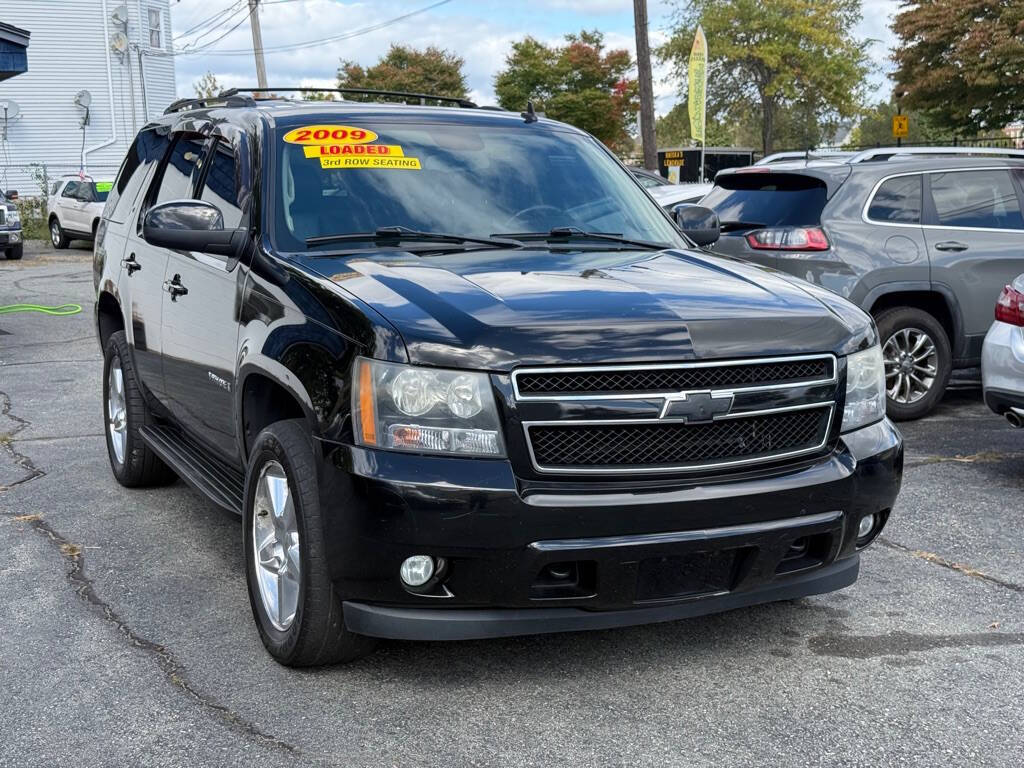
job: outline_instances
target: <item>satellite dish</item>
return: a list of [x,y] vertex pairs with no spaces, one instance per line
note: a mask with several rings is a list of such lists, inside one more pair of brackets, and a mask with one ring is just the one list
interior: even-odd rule
[[13,100],[7,99],[9,100],[0,100],[0,117],[9,120],[13,119],[20,114],[20,106]]
[[83,89],[78,92],[74,98],[74,103],[81,108],[86,109],[91,105],[91,94],[87,89]]
[[114,52],[123,56],[126,52],[128,47],[128,39],[125,33],[120,31],[117,31],[110,36],[110,47]]
[[120,5],[115,8],[111,15],[111,20],[116,24],[127,25],[129,18],[128,9],[126,5]]

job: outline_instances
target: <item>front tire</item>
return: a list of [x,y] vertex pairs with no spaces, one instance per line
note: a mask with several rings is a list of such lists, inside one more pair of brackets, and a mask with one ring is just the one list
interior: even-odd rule
[[52,246],[56,249],[65,249],[69,246],[70,241],[55,215],[50,221],[50,237]]
[[103,396],[106,443],[112,472],[119,483],[126,487],[146,487],[164,485],[174,480],[176,476],[142,440],[140,429],[154,420],[136,379],[130,352],[124,331],[112,333],[106,345],[103,375]]
[[882,346],[886,378],[888,416],[895,421],[913,420],[925,416],[935,408],[943,397],[952,369],[951,347],[945,330],[936,318],[925,311],[912,307],[900,307],[881,312],[876,319]]
[[356,660],[373,650],[374,639],[349,632],[344,626],[341,597],[336,591],[327,565],[319,498],[318,475],[309,428],[302,419],[275,422],[257,436],[247,468],[243,528],[244,553],[250,602],[261,640],[268,651],[281,665],[297,667],[331,664]]
[[6,252],[6,258],[9,260],[20,260],[23,255],[23,244],[19,244],[10,247]]

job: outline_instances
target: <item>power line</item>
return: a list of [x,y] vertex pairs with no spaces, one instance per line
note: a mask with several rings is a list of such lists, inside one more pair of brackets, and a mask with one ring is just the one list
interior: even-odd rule
[[[202,51],[217,43],[248,20],[252,13],[252,8],[245,4],[243,4],[229,16],[216,24],[198,37],[187,43],[178,50],[182,53],[194,53]],[[222,34],[214,39],[198,47],[194,47],[205,37],[217,31],[248,10],[248,12],[241,20]],[[247,0],[241,0],[245,3]]]
[[223,17],[239,6],[245,0],[235,0],[226,7],[197,23],[188,29],[174,36],[173,41],[187,36],[198,30],[205,25],[213,21],[219,17]]
[[[373,25],[337,35],[290,44],[286,44],[264,48],[264,53],[291,51],[314,47],[344,40],[370,33],[423,13],[451,2],[451,0],[440,0],[429,5]],[[253,48],[235,49],[227,49],[216,51],[208,50],[211,46],[218,42],[240,26],[249,18],[248,14],[241,21],[218,38],[195,49],[183,48],[170,53],[149,50],[148,55],[159,56],[180,56],[197,54],[201,52],[208,56],[252,56]],[[273,0],[277,3],[293,2],[298,0]],[[269,0],[261,0],[261,4],[267,5]]]

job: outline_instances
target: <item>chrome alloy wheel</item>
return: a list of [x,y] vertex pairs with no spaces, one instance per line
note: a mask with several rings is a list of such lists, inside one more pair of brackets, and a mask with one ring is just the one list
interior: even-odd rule
[[54,247],[58,247],[61,239],[61,233],[59,224],[56,219],[50,223],[50,228],[51,240]]
[[883,353],[887,394],[890,399],[899,404],[912,404],[924,397],[932,387],[938,372],[938,354],[934,341],[925,331],[917,328],[902,328],[892,334],[883,346]]
[[284,469],[277,461],[268,461],[262,468],[257,484],[254,502],[252,541],[256,575],[264,611],[274,627],[281,631],[287,630],[293,621],[297,610],[301,577],[300,543],[294,504]]
[[124,379],[119,357],[113,357],[108,373],[107,410],[108,429],[111,445],[118,465],[124,465],[127,436],[127,418]]

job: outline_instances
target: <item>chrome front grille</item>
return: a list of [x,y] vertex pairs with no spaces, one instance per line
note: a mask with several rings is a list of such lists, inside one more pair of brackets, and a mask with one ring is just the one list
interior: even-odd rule
[[580,368],[524,369],[514,372],[513,379],[517,399],[574,399],[582,397],[611,397],[674,393],[690,390],[731,390],[833,381],[835,376],[835,358],[829,355],[806,357],[768,359],[719,363],[687,363],[672,365],[607,366]]
[[661,420],[641,422],[565,422],[529,425],[527,431],[536,467],[548,471],[625,471],[700,468],[709,468],[721,464],[739,464],[813,450],[822,446],[827,438],[832,408],[827,405],[812,408],[735,417],[703,423],[667,422]]
[[0,205],[0,226],[6,225],[6,207]]
[[839,362],[832,354],[794,357],[696,363],[519,369],[511,377],[532,469],[538,473],[589,474],[684,472],[774,462],[819,451],[827,446],[835,417]]

